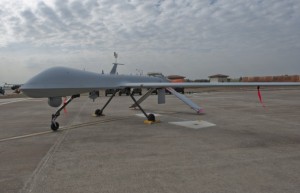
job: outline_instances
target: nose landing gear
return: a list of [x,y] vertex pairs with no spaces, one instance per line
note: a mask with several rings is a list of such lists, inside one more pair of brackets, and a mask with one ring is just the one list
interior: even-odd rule
[[59,128],[59,124],[60,123],[56,122],[56,120],[60,115],[61,110],[62,110],[75,98],[80,97],[79,93],[78,95],[72,95],[58,110],[54,113],[56,114],[52,114],[51,127],[51,128],[53,131],[57,131]]

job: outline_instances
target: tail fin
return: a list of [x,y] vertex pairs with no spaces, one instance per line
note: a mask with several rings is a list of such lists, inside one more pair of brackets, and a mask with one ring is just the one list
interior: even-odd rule
[[110,73],[111,74],[116,74],[118,64],[119,65],[123,65],[125,64],[117,63],[111,63],[114,65],[111,70]]

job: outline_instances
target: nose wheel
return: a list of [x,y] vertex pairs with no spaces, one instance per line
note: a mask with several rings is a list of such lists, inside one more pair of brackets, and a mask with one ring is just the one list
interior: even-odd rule
[[51,124],[51,128],[53,131],[57,131],[59,128],[59,123],[57,122],[52,122]]
[[56,122],[56,120],[60,115],[61,110],[62,110],[75,98],[80,97],[79,93],[78,95],[72,95],[58,110],[54,113],[56,114],[52,114],[51,126],[50,126],[53,131],[57,131],[59,128],[59,124],[60,123]]

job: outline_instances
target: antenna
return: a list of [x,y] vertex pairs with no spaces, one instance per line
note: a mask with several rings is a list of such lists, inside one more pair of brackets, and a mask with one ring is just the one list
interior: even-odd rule
[[118,54],[115,52],[114,51],[115,63],[117,63]]

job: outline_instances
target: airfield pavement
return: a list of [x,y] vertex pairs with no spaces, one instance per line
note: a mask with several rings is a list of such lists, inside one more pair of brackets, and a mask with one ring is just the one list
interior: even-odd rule
[[[50,118],[55,109],[48,106],[46,99],[12,98],[0,99],[0,193],[21,193],[67,193],[94,193],[98,192],[113,193],[118,192],[157,193],[176,192],[180,193],[213,192],[227,193],[240,192],[246,193],[269,192],[276,193],[299,192],[300,188],[300,89],[261,90],[266,107],[265,109],[258,103],[256,89],[241,90],[194,93],[186,95],[205,109],[205,114],[198,115],[186,105],[171,95],[166,95],[167,104],[160,105],[156,104],[157,97],[153,95],[141,104],[146,111],[159,114],[160,123],[144,124],[145,118],[136,116],[140,111],[127,108],[133,103],[128,96],[115,97],[104,112],[105,116],[101,117],[91,116],[95,109],[101,107],[108,98],[102,97],[93,102],[86,95],[76,99],[67,107],[67,113],[62,112],[57,120],[61,126],[59,132],[51,132],[50,127]],[[175,125],[168,122],[197,121],[192,123],[195,127],[204,123],[211,123],[216,125],[197,129]]]

